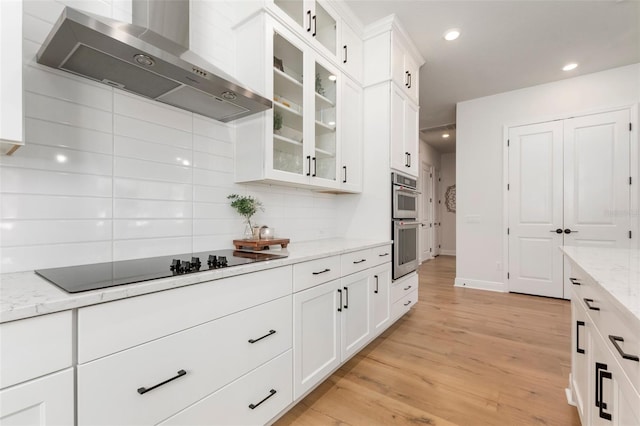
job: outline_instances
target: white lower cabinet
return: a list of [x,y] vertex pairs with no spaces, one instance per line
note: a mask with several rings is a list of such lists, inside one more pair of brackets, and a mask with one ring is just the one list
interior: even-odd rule
[[342,304],[338,309],[340,312],[341,334],[341,360],[343,361],[349,358],[356,353],[368,342],[372,332],[372,305],[371,276],[367,270],[351,275],[341,279],[341,294],[340,299]]
[[414,273],[393,282],[391,289],[391,320],[394,321],[409,311],[418,301],[418,286],[419,282],[418,275]]
[[371,272],[373,280],[371,289],[372,299],[373,334],[377,335],[386,329],[390,323],[391,317],[391,264],[386,264],[375,268]]
[[294,332],[293,336],[294,358],[294,399],[298,398],[314,387],[321,380],[341,363],[340,340],[340,322],[339,311],[341,304],[339,296],[342,292],[340,280],[336,280],[293,294],[293,314]]
[[163,426],[181,426],[188,425],[193,426],[200,425],[204,426],[221,425],[258,425],[265,424],[290,404],[293,400],[292,391],[292,351],[290,350],[245,375],[216,392],[159,424]]
[[51,426],[55,425],[66,426],[74,424],[74,375],[72,367],[68,369],[4,389],[0,393],[0,423],[4,426],[21,426],[32,425]]
[[121,352],[78,366],[78,424],[83,425],[137,425],[158,423],[291,348],[291,295],[185,330]]

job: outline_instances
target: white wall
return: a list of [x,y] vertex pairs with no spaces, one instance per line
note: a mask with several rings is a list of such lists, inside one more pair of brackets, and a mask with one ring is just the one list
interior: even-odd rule
[[506,220],[503,216],[503,192],[505,183],[503,179],[503,132],[504,126],[563,118],[582,113],[634,104],[640,102],[640,63],[579,77],[459,103],[457,107],[457,241],[457,282],[464,280],[467,284],[485,288],[504,289],[502,268],[503,256],[503,241]]
[[[277,234],[295,241],[338,236],[336,196],[297,189],[256,184],[242,185],[233,183],[235,129],[233,124],[224,124],[37,64],[35,54],[66,3],[99,14],[130,21],[130,1],[91,0],[81,1],[30,0],[24,2],[24,77],[26,128],[26,144],[13,155],[0,157],[0,270],[4,272],[117,260],[231,247],[232,239],[240,237],[243,231],[242,219],[228,206],[227,194],[236,192],[257,195],[267,210],[256,215],[256,223],[274,226]],[[231,74],[234,70],[233,1],[197,2],[197,19],[191,35],[209,34],[209,41],[192,43],[194,50]]]
[[441,155],[441,177],[439,198],[442,202],[440,206],[441,212],[441,249],[440,253],[443,255],[456,255],[456,214],[447,210],[445,202],[445,195],[447,188],[456,184],[456,153],[447,153]]
[[440,170],[441,166],[441,154],[431,146],[424,141],[420,140],[419,147],[419,154],[421,163],[426,163]]

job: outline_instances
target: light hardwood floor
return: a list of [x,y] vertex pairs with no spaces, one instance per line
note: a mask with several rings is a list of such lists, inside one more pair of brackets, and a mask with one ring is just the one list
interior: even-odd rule
[[422,265],[420,271],[420,302],[406,315],[337,371],[278,421],[276,425],[377,425],[400,424],[455,425],[579,425],[579,418],[575,408],[567,404],[564,391],[567,384],[570,367],[570,303],[566,301],[514,294],[505,294],[453,287],[455,272],[455,257],[441,256]]

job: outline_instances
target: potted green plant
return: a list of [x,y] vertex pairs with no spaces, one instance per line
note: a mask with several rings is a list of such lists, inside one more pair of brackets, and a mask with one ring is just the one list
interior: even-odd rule
[[227,197],[231,202],[231,207],[235,209],[246,221],[245,234],[245,239],[251,239],[253,236],[253,228],[251,221],[252,216],[259,210],[264,211],[262,204],[257,198],[250,196],[245,196],[237,194],[232,194]]
[[274,131],[280,131],[282,127],[283,123],[283,117],[279,112],[275,111],[273,116],[274,122],[273,127]]

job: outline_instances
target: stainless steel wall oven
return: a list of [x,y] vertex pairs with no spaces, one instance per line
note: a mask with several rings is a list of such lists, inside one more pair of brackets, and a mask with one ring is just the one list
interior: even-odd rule
[[419,259],[418,236],[420,224],[417,220],[418,216],[418,201],[419,193],[417,190],[417,179],[396,173],[392,173],[392,228],[393,250],[393,280],[397,279],[416,270],[418,266]]

